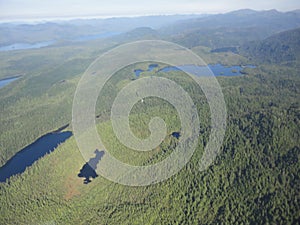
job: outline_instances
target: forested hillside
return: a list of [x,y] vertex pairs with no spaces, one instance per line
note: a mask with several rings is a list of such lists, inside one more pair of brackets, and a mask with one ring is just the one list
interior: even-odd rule
[[201,45],[209,47],[213,49],[218,48],[240,46],[250,41],[262,40],[270,36],[279,32],[300,27],[300,14],[298,11],[282,13],[275,10],[265,11],[243,10],[201,18],[186,20],[178,22],[172,26],[165,27],[159,30],[163,36],[172,36],[171,40],[187,47],[193,47]]
[[[199,107],[203,133],[200,137],[198,147],[192,159],[179,174],[164,182],[146,187],[128,187],[112,183],[99,176],[87,185],[83,184],[83,179],[77,176],[84,162],[73,138],[62,145],[53,153],[45,157],[21,175],[12,178],[8,184],[1,184],[1,223],[6,224],[22,223],[27,224],[37,223],[42,224],[50,221],[60,224],[180,224],[209,224],[218,223],[239,224],[243,223],[264,224],[268,223],[285,224],[295,224],[299,217],[299,149],[299,91],[300,81],[297,72],[293,69],[274,66],[263,66],[246,76],[237,78],[220,78],[219,81],[224,90],[225,98],[228,108],[228,126],[222,152],[212,166],[207,171],[199,172],[198,163],[207,140],[208,122],[205,99],[201,92],[189,88],[189,81],[179,72],[170,74],[166,77],[175,80],[186,88]],[[176,143],[176,138],[170,137],[156,150],[143,156],[129,149],[124,149],[117,140],[109,123],[103,116],[98,127],[101,136],[114,155],[125,162],[138,165],[157,162],[166,156]],[[142,124],[146,125],[151,117],[161,115],[170,126],[170,133],[179,129],[175,117],[169,117],[175,112],[162,102],[149,99],[144,102],[149,107],[146,111],[141,104],[136,106],[132,115],[132,129],[140,138],[147,134]],[[118,74],[108,85],[121,88],[125,82],[130,82],[131,76]]]
[[291,30],[279,33],[272,36],[262,41],[252,42],[245,45],[241,47],[240,52],[245,55],[249,57],[253,60],[257,62],[273,63],[294,62],[299,62],[300,58],[300,28]]
[[[89,166],[81,154],[74,136],[62,143],[51,153],[36,161],[22,173],[11,177],[5,182],[0,183],[0,224],[98,224],[117,225],[168,224],[298,224],[300,220],[300,88],[299,63],[300,57],[299,33],[300,17],[299,11],[289,12],[241,10],[229,13],[185,20],[181,16],[163,20],[170,25],[159,28],[157,18],[149,18],[153,26],[140,26],[113,37],[77,42],[66,40],[44,48],[0,52],[0,79],[20,75],[20,79],[0,88],[0,168],[21,149],[31,144],[40,137],[63,126],[67,131],[72,131],[72,107],[75,91],[82,74],[98,56],[123,43],[143,39],[160,39],[176,42],[188,47],[208,64],[219,64],[225,67],[240,66],[243,72],[234,76],[221,75],[216,77],[222,89],[227,110],[227,126],[224,140],[219,154],[207,170],[201,171],[199,163],[212,130],[209,104],[202,90],[188,75],[179,70],[164,71],[167,65],[160,62],[150,70],[154,62],[142,62],[127,66],[115,73],[105,84],[98,98],[95,117],[97,131],[109,153],[121,161],[133,165],[150,165],[161,161],[170,155],[180,140],[181,128],[178,112],[169,102],[155,97],[148,97],[136,103],[132,109],[129,118],[131,131],[140,139],[150,136],[149,123],[153,117],[160,117],[166,122],[167,134],[159,146],[149,152],[139,152],[124,146],[117,137],[111,123],[111,107],[116,96],[126,85],[146,77],[162,77],[172,80],[182,87],[191,98],[199,115],[200,129],[197,147],[191,159],[180,172],[162,182],[147,186],[127,186],[116,183],[96,174],[90,165],[93,175],[86,175],[84,169]],[[52,24],[49,33],[55,33],[57,26]],[[104,149],[97,149],[92,160]],[[119,26],[129,20],[121,19],[119,24],[113,21]],[[78,26],[85,21],[75,21]]]

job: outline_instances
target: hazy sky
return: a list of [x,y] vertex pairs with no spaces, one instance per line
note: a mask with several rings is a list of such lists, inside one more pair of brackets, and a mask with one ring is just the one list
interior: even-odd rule
[[300,0],[0,0],[0,20],[13,20],[39,18],[60,17],[68,17],[97,16],[101,17],[118,16],[152,15],[161,14],[172,14],[203,13],[213,13],[226,12],[238,9],[247,8],[261,10],[276,9],[280,11],[288,11],[300,8]]

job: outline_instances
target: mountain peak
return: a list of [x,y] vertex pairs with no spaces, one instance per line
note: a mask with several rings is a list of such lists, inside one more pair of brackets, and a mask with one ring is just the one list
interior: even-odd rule
[[248,15],[253,14],[259,12],[251,9],[239,9],[241,10],[237,10],[235,11],[229,12],[229,14],[238,15]]
[[262,11],[268,14],[276,15],[281,13],[277,10],[275,9],[272,9],[268,10]]

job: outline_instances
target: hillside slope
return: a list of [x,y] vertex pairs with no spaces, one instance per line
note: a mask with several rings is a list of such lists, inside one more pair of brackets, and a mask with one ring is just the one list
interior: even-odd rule
[[300,27],[300,13],[297,11],[283,13],[275,10],[264,11],[244,10],[237,11],[224,14],[212,15],[206,17],[186,20],[175,23],[171,26],[165,27],[158,31],[164,36],[175,42],[191,48],[200,45],[212,48],[219,48],[231,46],[239,46],[251,41],[262,40],[276,33],[291,29],[294,29]]
[[239,49],[240,53],[251,58],[252,60],[257,61],[269,63],[280,63],[287,62],[296,61],[300,60],[300,28],[287,31],[276,34],[262,41],[253,42],[246,44]]

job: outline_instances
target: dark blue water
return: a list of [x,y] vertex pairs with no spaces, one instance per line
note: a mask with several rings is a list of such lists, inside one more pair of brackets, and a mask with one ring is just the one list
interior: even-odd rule
[[180,132],[173,132],[171,135],[176,138],[179,139],[181,135]]
[[48,41],[44,42],[40,42],[32,44],[26,43],[16,43],[11,45],[5,46],[0,47],[0,51],[8,51],[19,50],[36,49],[49,46],[53,44],[55,42],[53,41]]
[[[256,67],[252,65],[240,66],[230,66],[228,67],[221,64],[216,64],[214,65],[208,65],[208,66],[215,76],[239,76],[243,75],[242,70],[246,68],[256,68]],[[171,66],[165,67],[158,71],[162,72],[179,71],[184,70],[194,73],[199,76],[208,73],[207,68],[206,66],[185,65],[184,65],[182,66],[175,67]],[[199,73],[201,74],[196,74]]]
[[18,77],[12,77],[14,78],[9,78],[1,80],[0,81],[0,88],[5,87],[3,86],[7,85],[12,82],[20,78]]
[[61,143],[65,141],[72,136],[72,132],[67,131],[65,132],[49,133],[36,140],[36,141],[23,149],[12,157],[4,166],[0,168],[0,182],[5,182],[9,178],[14,175],[19,174],[25,171],[26,167],[30,166],[36,161],[48,153],[50,153]]
[[148,67],[148,71],[152,71],[159,66],[157,65],[159,64],[150,64]]
[[139,77],[142,72],[144,72],[144,70],[139,69],[135,69],[137,70],[134,70],[136,77]]
[[[157,65],[159,64],[150,64],[148,67],[147,71],[151,72],[152,71],[159,66]],[[137,78],[138,77],[139,77],[142,72],[144,72],[146,71],[141,69],[138,69],[134,70],[134,72]]]

